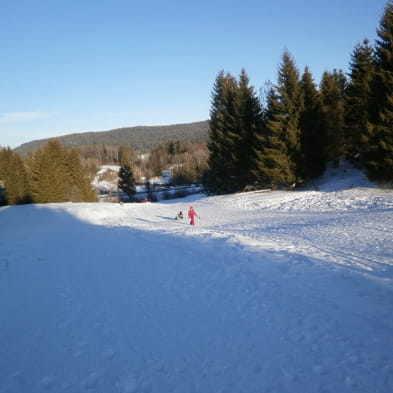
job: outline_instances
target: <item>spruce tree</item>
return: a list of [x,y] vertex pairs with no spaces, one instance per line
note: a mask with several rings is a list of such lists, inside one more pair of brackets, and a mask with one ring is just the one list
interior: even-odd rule
[[252,156],[252,168],[251,170],[255,187],[258,189],[262,189],[271,187],[272,183],[271,181],[274,177],[271,172],[273,168],[269,159],[270,138],[271,134],[266,125],[268,116],[268,108],[272,99],[271,97],[275,94],[274,89],[269,82],[261,101],[266,105],[262,108],[261,121],[260,126],[256,134],[256,138]]
[[[279,126],[281,114],[278,109],[277,102],[279,102],[279,98],[276,88],[271,88],[267,95],[267,105],[264,115],[265,120],[258,136],[258,142],[255,148],[255,160],[254,164],[256,169],[253,172],[257,180],[258,188],[272,188],[289,187],[295,182],[296,178],[294,171],[294,163],[292,162],[288,153],[286,144]],[[277,124],[277,128],[273,127]]]
[[135,180],[131,164],[124,160],[121,164],[118,175],[118,189],[122,191],[127,194],[129,202],[130,201],[132,201],[135,194],[136,193]]
[[288,51],[284,51],[278,73],[277,85],[273,87],[269,94],[268,98],[267,109],[265,114],[266,124],[266,130],[264,134],[260,139],[260,142],[263,147],[259,157],[260,166],[264,168],[262,181],[270,183],[272,187],[291,187],[295,184],[299,174],[299,166],[301,158],[301,149],[300,145],[301,139],[300,118],[302,111],[302,100],[299,73],[292,57]]
[[86,176],[82,167],[80,156],[77,150],[73,149],[67,153],[66,162],[65,161],[67,175],[66,178],[67,185],[66,192],[66,199],[73,202],[95,202],[97,199],[96,195],[91,186],[90,179]]
[[208,161],[208,168],[204,177],[204,186],[209,193],[222,194],[234,192],[236,186],[234,177],[236,172],[236,159],[235,148],[236,144],[239,140],[237,132],[238,130],[238,124],[235,111],[235,99],[237,84],[235,79],[229,74],[225,74],[222,70],[217,77],[213,88],[212,99],[212,104],[210,112],[209,142],[208,147],[210,153]]
[[370,116],[373,127],[368,136],[368,149],[364,156],[364,162],[370,177],[373,179],[382,181],[393,182],[393,1],[388,1],[381,19],[379,28],[377,31],[378,37],[375,47],[375,71],[373,83],[373,97],[375,97],[374,104],[371,110]]
[[36,151],[34,157],[31,170],[32,174],[31,180],[32,184],[32,193],[34,201],[38,203],[61,202],[67,201],[66,192],[67,194],[67,179],[66,162],[67,158],[65,150],[57,140],[50,140],[46,145]]
[[249,85],[249,79],[244,69],[241,72],[235,96],[235,112],[238,125],[237,134],[233,136],[236,137],[234,160],[234,190],[239,191],[243,190],[247,185],[251,185],[256,180],[253,175],[252,170],[254,167],[254,151],[257,135],[261,126],[261,105],[253,87]]
[[4,184],[6,191],[6,198],[3,202],[11,205],[29,203],[31,200],[29,180],[25,166],[19,154],[14,152],[9,147],[4,149],[0,149],[0,179]]
[[335,166],[338,166],[340,157],[344,156],[346,152],[344,133],[345,97],[344,97],[346,86],[346,79],[341,70],[335,70],[332,72],[323,72],[322,79],[320,85],[321,107],[321,129],[324,134],[326,139],[325,150],[325,154],[327,161],[333,161]]
[[30,159],[30,171],[33,201],[38,203],[61,202],[71,201],[76,202],[95,201],[96,197],[91,188],[90,183],[82,168],[80,160],[79,154],[75,149],[69,152],[66,148],[62,146],[58,140],[51,140],[45,145],[36,151],[34,155]]
[[386,105],[389,106],[387,102],[388,102],[393,90],[392,86],[393,60],[393,1],[388,1],[380,21],[379,29],[377,29],[377,33],[378,37],[375,44],[375,75],[373,88],[373,94],[375,94],[375,105],[372,114],[374,122],[378,122],[380,113],[384,111]]
[[232,76],[221,71],[218,75],[213,89],[210,126],[210,140],[208,147],[210,152],[206,174],[204,178],[205,187],[209,192],[221,194],[241,191],[255,180],[252,170],[254,165],[253,158],[256,138],[261,122],[261,107],[253,87],[249,85],[249,77],[243,68],[238,81]]
[[301,84],[303,107],[301,114],[299,123],[301,131],[301,157],[298,170],[299,176],[306,181],[322,174],[325,166],[325,158],[324,154],[325,136],[320,126],[321,124],[320,119],[321,113],[320,98],[318,90],[311,73],[307,66],[302,76],[300,84]]
[[366,38],[362,44],[358,44],[355,48],[351,56],[349,77],[349,81],[345,96],[345,139],[347,147],[347,154],[353,158],[357,156],[361,159],[366,151],[370,136],[372,132],[372,125],[370,116],[372,105],[372,83],[375,69],[374,62],[374,50]]

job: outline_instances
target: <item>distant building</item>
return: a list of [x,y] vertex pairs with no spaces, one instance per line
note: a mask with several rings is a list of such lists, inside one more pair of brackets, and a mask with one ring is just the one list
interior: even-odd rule
[[153,185],[161,187],[164,187],[170,185],[172,182],[172,175],[170,170],[164,170],[160,173],[162,174],[161,177],[154,177],[149,179],[150,184]]

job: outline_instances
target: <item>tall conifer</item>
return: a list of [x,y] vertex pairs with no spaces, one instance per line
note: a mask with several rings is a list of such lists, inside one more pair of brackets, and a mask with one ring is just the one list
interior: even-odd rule
[[300,118],[301,140],[301,158],[299,164],[298,173],[303,180],[308,180],[319,175],[323,172],[325,164],[324,148],[325,142],[325,136],[320,126],[321,124],[320,119],[321,113],[320,98],[318,90],[311,73],[307,66],[302,76],[300,84],[301,84],[303,107]]
[[368,139],[368,150],[364,157],[366,167],[372,179],[393,182],[393,1],[388,1],[381,19],[379,28],[377,31],[378,37],[375,48],[375,74],[373,86],[374,105],[371,111],[371,120],[374,125]]
[[0,178],[4,183],[6,191],[6,203],[11,205],[27,203],[31,202],[29,180],[25,166],[19,154],[14,152],[9,147],[4,149],[0,149]]
[[291,160],[282,134],[279,127],[273,129],[273,126],[280,124],[281,113],[277,107],[276,103],[278,102],[279,98],[275,89],[271,88],[267,96],[267,106],[265,110],[265,121],[258,137],[258,143],[255,149],[255,154],[256,158],[255,165],[257,169],[254,173],[257,179],[258,188],[265,188],[270,187],[275,188],[291,186],[296,181],[296,176],[294,172],[294,164]]
[[67,175],[65,180],[67,184],[66,195],[66,199],[73,202],[93,202],[97,200],[96,194],[93,190],[89,179],[84,172],[81,162],[80,156],[77,150],[73,149],[67,153],[66,162],[65,161]]
[[238,81],[230,74],[225,74],[222,70],[217,77],[213,88],[210,127],[210,141],[208,146],[210,154],[208,162],[208,167],[204,181],[207,191],[214,193],[228,193],[241,191],[248,185],[254,182],[252,169],[254,164],[253,159],[256,138],[261,122],[261,106],[253,88],[249,83],[249,79],[245,70],[243,68]]
[[265,163],[265,177],[270,180],[273,187],[283,186],[284,187],[290,187],[294,185],[298,176],[298,168],[300,161],[300,118],[302,111],[302,100],[299,73],[292,57],[288,51],[284,51],[281,64],[279,68],[277,84],[269,94],[266,114],[266,135],[264,138],[264,150],[259,159]]
[[32,179],[31,177],[33,198],[35,202],[39,203],[58,202],[63,202],[67,201],[66,192],[67,194],[66,152],[57,140],[50,140],[47,144],[40,149],[36,151],[32,163]]
[[229,74],[225,74],[222,70],[217,77],[213,88],[212,99],[212,104],[210,112],[210,123],[209,134],[210,140],[208,146],[210,154],[208,161],[208,168],[204,180],[205,187],[210,193],[223,194],[233,192],[233,178],[235,171],[235,145],[238,140],[237,135],[237,123],[235,109],[235,97],[237,84],[235,79]]
[[257,141],[256,136],[261,126],[261,106],[258,98],[256,95],[253,87],[249,85],[249,79],[244,69],[241,72],[235,96],[235,110],[238,127],[236,138],[235,151],[235,162],[234,191],[242,191],[247,185],[251,185],[255,180],[252,173],[254,158],[254,149]]
[[333,161],[336,166],[339,162],[339,158],[343,156],[346,152],[344,133],[344,126],[345,104],[344,97],[346,86],[346,80],[345,76],[341,70],[335,70],[332,72],[323,72],[322,79],[320,84],[321,106],[321,128],[324,133],[326,138],[325,151],[325,156],[328,161]]
[[118,177],[118,186],[119,190],[120,190],[127,194],[129,201],[131,201],[136,192],[136,188],[134,174],[130,163],[126,161],[123,160],[120,167]]
[[75,202],[92,201],[96,200],[95,196],[92,192],[89,181],[82,169],[79,156],[76,150],[69,152],[56,140],[51,140],[45,145],[36,151],[33,157],[30,158],[30,167],[32,191],[32,195],[34,202],[40,203],[73,201]]
[[362,158],[367,148],[367,146],[372,130],[372,126],[370,118],[370,114],[372,106],[372,83],[374,75],[374,50],[366,38],[362,44],[358,44],[355,48],[351,56],[349,77],[349,81],[345,96],[345,137],[347,148],[347,152],[352,158],[358,155]]

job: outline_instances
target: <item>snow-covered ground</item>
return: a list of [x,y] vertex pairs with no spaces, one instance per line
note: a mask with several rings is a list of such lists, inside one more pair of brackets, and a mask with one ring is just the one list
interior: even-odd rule
[[[367,182],[360,173],[347,168],[320,180],[313,190],[290,192],[256,192],[216,197],[195,196],[156,204],[57,204],[4,207],[0,210],[0,393],[82,392],[105,393],[178,393],[182,392],[235,393],[393,392],[393,191],[380,189]],[[192,204],[200,217],[194,227],[173,218],[180,209],[185,214]]]

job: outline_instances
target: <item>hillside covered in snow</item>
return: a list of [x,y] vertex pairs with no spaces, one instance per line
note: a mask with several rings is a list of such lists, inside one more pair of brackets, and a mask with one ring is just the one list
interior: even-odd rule
[[[370,392],[391,393],[393,387],[393,191],[378,188],[348,165],[319,179],[311,188],[300,191],[257,192],[211,197],[196,195],[180,200],[144,204],[76,203],[0,207],[0,393],[56,392],[133,393],[229,392],[238,393]],[[187,219],[174,220],[179,209],[185,214],[192,204],[198,215],[195,227],[190,226]]]

